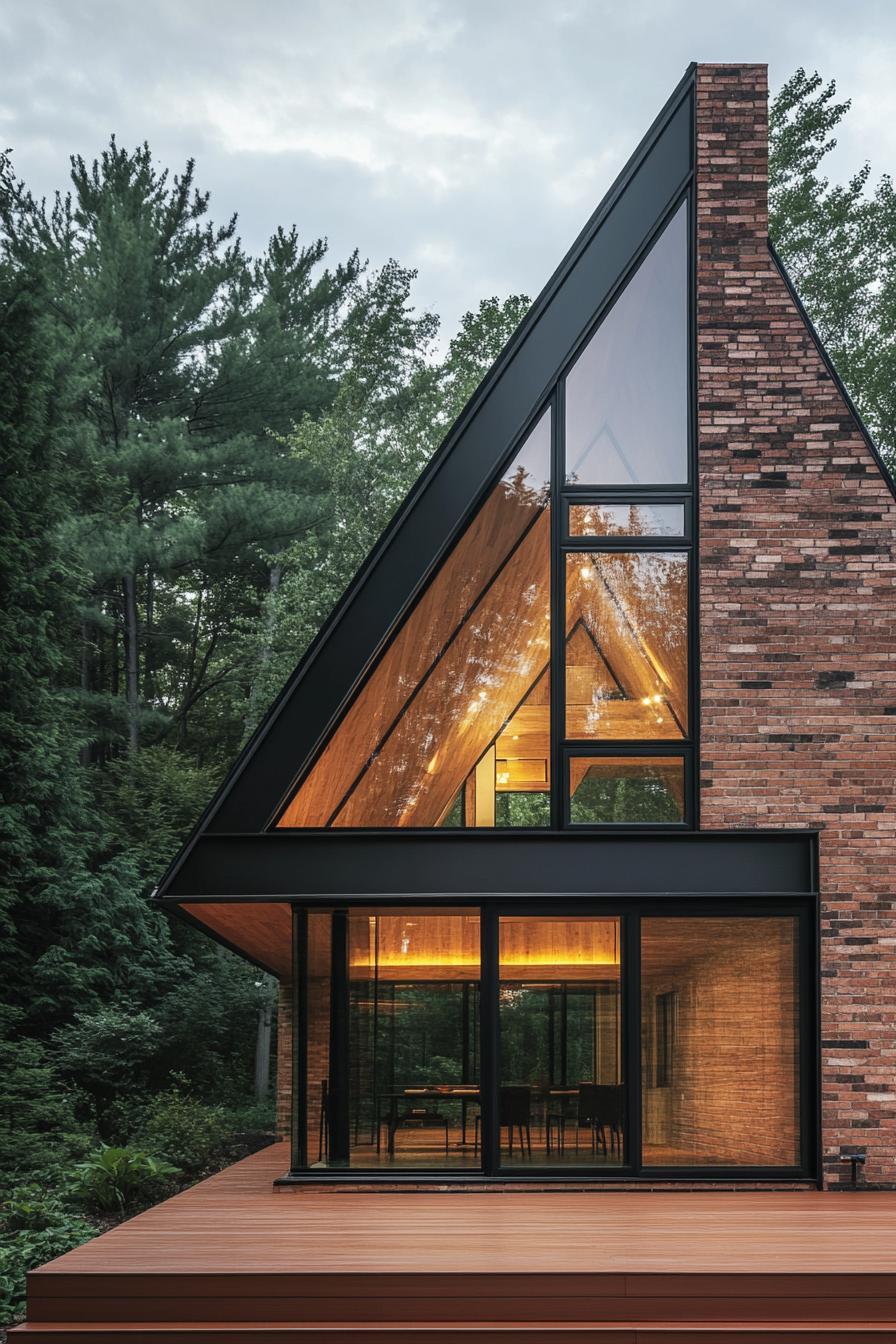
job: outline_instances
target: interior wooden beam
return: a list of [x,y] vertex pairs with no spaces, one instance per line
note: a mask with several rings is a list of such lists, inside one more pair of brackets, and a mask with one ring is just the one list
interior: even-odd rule
[[[325,826],[349,788],[432,665],[445,656],[444,647],[534,522],[549,547],[549,517],[531,490],[521,490],[502,482],[490,496],[428,585],[408,619],[403,624],[278,823],[282,827]],[[499,606],[500,599],[486,600],[488,612]],[[441,688],[445,682],[438,668],[434,679]]]

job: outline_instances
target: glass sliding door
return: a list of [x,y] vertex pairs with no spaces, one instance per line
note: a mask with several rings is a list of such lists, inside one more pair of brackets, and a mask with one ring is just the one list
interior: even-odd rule
[[641,1065],[643,1157],[644,1166],[799,1167],[801,1157],[800,1126],[798,971],[798,920],[794,917],[661,918],[641,920]]
[[[378,1170],[475,1168],[481,1164],[476,1140],[479,1109],[479,1008],[480,922],[476,909],[354,908],[342,913],[346,923],[344,974],[331,976],[331,1039],[341,1020],[346,1065],[337,1095],[330,1095],[330,1143],[311,1147],[328,1166]],[[339,1062],[330,1050],[330,1080],[340,1074]],[[341,1130],[345,1136],[341,1152],[337,1150],[332,1135]]]
[[464,906],[351,907],[307,911],[302,1104],[309,1169],[336,1172],[445,1172],[542,1177],[551,1172],[645,1176],[667,1169],[672,1174],[804,1172],[812,1160],[812,998],[799,998],[811,981],[812,925],[809,908],[701,904],[618,898],[610,903],[570,901],[556,911],[527,901],[523,914],[503,899],[499,908]]
[[497,1098],[501,1167],[613,1167],[623,1163],[625,1124],[621,1046],[620,975],[621,920],[613,916],[559,916],[545,915],[501,915],[499,922],[499,1061]]

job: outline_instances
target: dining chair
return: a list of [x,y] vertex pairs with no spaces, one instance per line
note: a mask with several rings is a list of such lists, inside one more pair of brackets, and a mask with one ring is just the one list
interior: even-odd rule
[[[532,1157],[531,1132],[532,1091],[528,1085],[509,1085],[500,1087],[498,1101],[498,1116],[499,1130],[508,1129],[508,1157],[513,1155],[514,1140],[513,1135],[517,1130],[520,1154]],[[476,1115],[474,1125],[474,1153],[478,1153],[480,1137],[480,1115]]]

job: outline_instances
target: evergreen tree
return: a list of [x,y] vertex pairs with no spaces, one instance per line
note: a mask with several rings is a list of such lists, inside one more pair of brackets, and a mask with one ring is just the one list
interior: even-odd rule
[[[113,697],[100,705],[102,729],[114,740],[122,728],[132,754],[138,747],[147,710],[183,721],[203,687],[194,677],[167,677],[166,655],[178,663],[177,631],[201,630],[208,619],[208,593],[220,574],[258,582],[264,555],[312,528],[322,509],[321,482],[270,434],[332,400],[338,368],[329,343],[348,291],[358,276],[358,261],[315,275],[326,244],[302,248],[295,232],[278,232],[256,266],[247,261],[235,232],[235,218],[218,228],[207,221],[208,196],[196,191],[192,161],[178,178],[156,170],[146,144],[129,154],[113,141],[96,163],[72,160],[72,193],[48,212],[23,189],[9,193],[3,216],[10,252],[20,263],[39,265],[67,327],[89,341],[92,376],[84,386],[83,417],[93,431],[91,452],[68,482],[78,493],[65,541],[92,576],[92,601],[85,620],[81,684],[89,697]],[[204,666],[195,641],[187,641],[193,674]]]
[[836,367],[893,471],[896,466],[896,199],[891,178],[884,174],[873,188],[868,162],[844,184],[833,184],[820,172],[825,159],[837,142],[832,134],[849,110],[849,101],[836,101],[836,82],[824,83],[817,71],[810,76],[801,67],[788,79],[772,102],[770,112],[770,234]]
[[530,306],[526,296],[483,300],[475,312],[467,312],[442,361],[430,357],[436,325],[430,316],[414,317],[409,303],[414,273],[391,263],[369,286],[368,295],[357,311],[377,314],[377,320],[347,324],[347,372],[331,411],[316,420],[307,415],[288,438],[292,450],[326,475],[330,509],[326,525],[281,553],[277,589],[269,594],[261,626],[248,625],[244,637],[254,650],[257,671],[246,729],[248,733],[290,675],[295,664],[386,527],[390,519]]

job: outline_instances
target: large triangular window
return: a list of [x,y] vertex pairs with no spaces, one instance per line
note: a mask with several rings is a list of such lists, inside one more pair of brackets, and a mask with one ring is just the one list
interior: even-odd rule
[[282,813],[280,827],[433,828],[688,825],[691,815],[690,554],[693,500],[690,486],[687,203],[682,203],[661,229],[575,356],[500,475],[396,631]]
[[498,819],[496,804],[497,744],[514,739],[513,718],[535,713],[538,727],[527,735],[527,758],[502,759],[502,768],[514,774],[529,767],[525,792],[548,793],[551,531],[550,526],[551,414],[545,411],[384,652],[375,669],[287,809],[279,825],[357,827],[494,825]]

